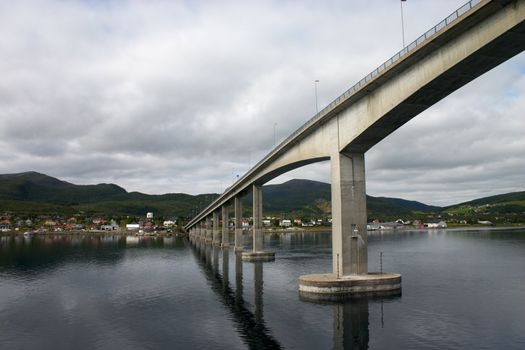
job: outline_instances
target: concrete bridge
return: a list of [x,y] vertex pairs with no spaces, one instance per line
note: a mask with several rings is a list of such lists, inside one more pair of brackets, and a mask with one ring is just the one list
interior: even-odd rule
[[[331,274],[303,276],[299,279],[299,290],[306,293],[352,293],[400,288],[401,278],[398,274],[373,274],[368,272],[367,261],[365,152],[384,138],[417,115],[471,81],[521,52],[525,49],[525,0],[472,0],[396,54],[336,99],[302,126],[274,149],[185,226],[192,240],[201,239],[209,243],[228,245],[228,215],[230,206],[234,205],[235,231],[235,250],[242,250],[241,197],[251,190],[253,194],[253,251],[243,253],[243,259],[272,259],[272,253],[264,251],[262,229],[262,185],[281,174],[311,163],[330,160],[331,172],[333,270]],[[222,237],[219,224],[222,215]]]

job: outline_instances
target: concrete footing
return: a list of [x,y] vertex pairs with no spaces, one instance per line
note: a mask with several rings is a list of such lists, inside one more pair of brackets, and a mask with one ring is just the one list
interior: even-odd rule
[[368,273],[368,274],[344,276],[338,279],[335,274],[318,274],[301,276],[298,281],[299,287],[299,293],[302,298],[320,300],[325,299],[344,298],[349,296],[362,295],[387,294],[394,292],[400,293],[401,289],[401,275],[396,273]]
[[242,252],[242,260],[245,261],[274,261],[275,259],[275,253],[273,252],[261,251],[251,251],[249,252]]

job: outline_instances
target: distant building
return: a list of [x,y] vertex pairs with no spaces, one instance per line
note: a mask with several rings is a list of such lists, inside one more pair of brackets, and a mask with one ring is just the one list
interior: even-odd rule
[[56,226],[57,224],[57,222],[53,220],[48,219],[48,221],[47,219],[44,223],[45,226]]
[[106,220],[102,218],[94,218],[92,221],[93,224],[98,225],[103,225],[107,224],[107,220]]
[[282,227],[290,227],[292,225],[291,220],[287,219],[282,219],[279,224]]
[[113,220],[111,220],[110,224],[105,225],[101,225],[100,228],[101,230],[110,231],[118,230],[119,229],[119,225]]
[[163,226],[167,228],[174,226],[176,223],[176,222],[171,220],[167,220],[163,222]]
[[263,219],[265,220],[262,220],[263,226],[271,226],[271,220],[267,219]]
[[153,212],[149,212],[146,214],[146,218],[151,220],[152,218],[153,220]]
[[0,222],[0,231],[5,232],[5,231],[9,231],[11,228],[11,224],[9,220],[3,220],[1,221]]
[[447,227],[447,223],[445,221],[441,220],[432,220],[434,221],[425,222],[424,225],[425,227],[430,228],[445,228]]
[[127,224],[126,226],[126,230],[130,231],[139,230],[140,226],[139,224]]
[[487,225],[491,225],[494,224],[490,221],[486,220],[478,220],[477,222],[478,224]]
[[375,220],[372,222],[367,224],[367,230],[371,231],[378,230],[394,230],[403,226],[404,225],[400,223],[396,221],[397,222],[388,222],[382,223],[378,221],[380,220]]

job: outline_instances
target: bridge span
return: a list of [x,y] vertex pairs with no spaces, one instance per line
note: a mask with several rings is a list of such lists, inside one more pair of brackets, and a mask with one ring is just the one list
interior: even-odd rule
[[[368,272],[365,158],[365,152],[414,117],[466,84],[521,52],[525,49],[525,0],[471,0],[392,57],[328,105],[275,148],[185,226],[192,240],[202,239],[206,242],[225,245],[229,243],[228,219],[229,207],[234,205],[235,237],[235,250],[242,250],[241,197],[251,190],[253,194],[253,250],[242,254],[244,259],[272,259],[272,253],[264,252],[262,228],[262,185],[281,174],[305,165],[330,159],[331,185],[333,270],[331,274],[303,276],[299,280],[299,290],[308,293],[349,293],[400,288],[401,277],[397,274],[379,276]],[[222,239],[219,225],[222,213]]]

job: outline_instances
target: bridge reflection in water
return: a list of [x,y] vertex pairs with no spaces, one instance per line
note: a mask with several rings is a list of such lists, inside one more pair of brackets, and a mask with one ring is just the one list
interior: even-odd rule
[[[263,262],[243,262],[241,252],[230,252],[228,248],[222,248],[196,240],[191,245],[194,256],[208,283],[221,302],[227,309],[236,325],[239,335],[250,349],[279,349],[284,347],[275,337],[264,319]],[[303,295],[299,295],[300,300],[326,305],[326,307],[333,307],[333,349],[367,349],[369,345],[369,303],[376,303],[388,299],[394,299],[400,297],[400,290],[387,294],[363,296],[342,300],[313,298]],[[253,266],[253,303],[244,300],[243,277],[243,263]],[[229,275],[230,253],[235,254],[235,286],[230,284]],[[219,257],[222,253],[222,265],[219,269]],[[383,324],[383,314],[380,320]]]

